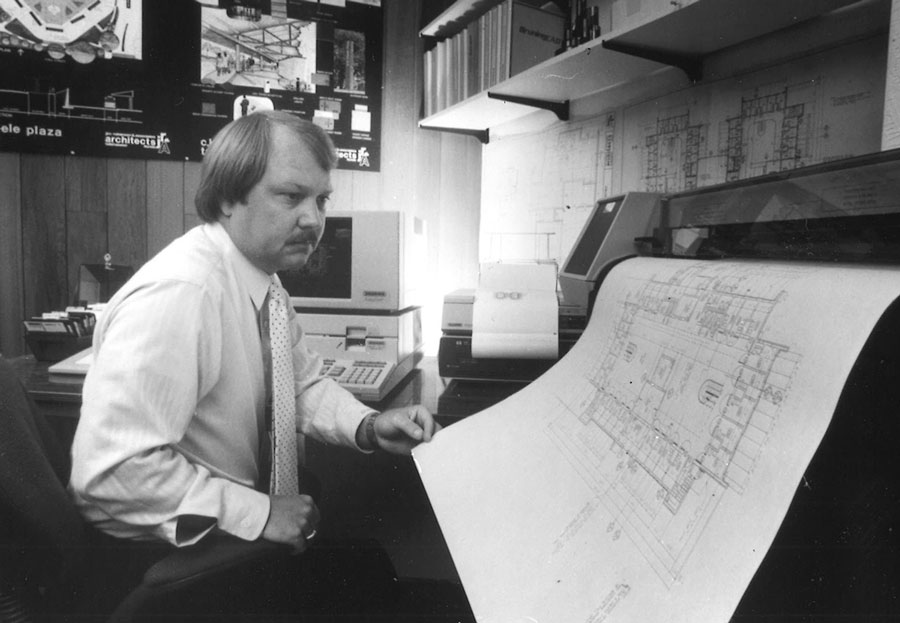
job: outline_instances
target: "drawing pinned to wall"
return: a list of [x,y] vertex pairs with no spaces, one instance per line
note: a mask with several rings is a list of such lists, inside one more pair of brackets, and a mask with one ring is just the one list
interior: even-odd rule
[[[798,168],[830,160],[879,150],[884,83],[883,68],[885,52],[879,40],[854,44],[860,51],[833,50],[778,67],[712,83],[636,105],[626,110],[623,189],[674,192]],[[872,59],[862,64],[860,58]]]
[[317,31],[315,22],[262,16],[257,22],[228,17],[226,10],[203,7],[201,14],[201,46],[200,79],[203,84],[235,86],[264,89],[267,84],[272,88],[288,91],[315,92],[312,76],[316,69],[316,53]]
[[493,181],[482,184],[482,217],[481,262],[529,259],[561,263],[579,233],[597,198],[614,194],[616,186],[616,150],[622,139],[617,137],[618,115],[614,110],[599,117],[582,122],[555,125],[539,133],[503,138],[486,145],[483,152],[483,170]]
[[707,140],[707,125],[696,120],[706,116],[698,111],[701,103],[694,99],[689,105],[684,105],[660,112],[641,129],[642,137],[635,148],[641,153],[642,181],[645,190],[656,192],[668,192],[677,189],[687,189],[696,188],[700,177],[701,161]]
[[86,0],[0,0],[0,45],[10,47],[21,53],[28,52],[45,53],[50,59],[59,60],[69,57],[81,64],[90,63],[99,58],[125,57],[140,59],[142,54],[141,20],[142,0],[134,0],[124,3],[113,0],[99,0],[91,3]]
[[171,137],[179,135],[170,122],[150,123],[153,113],[144,88],[148,78],[145,49],[148,28],[147,5],[143,0],[125,2],[113,0],[0,0],[0,112],[3,122],[0,134],[0,150],[74,154],[108,152],[123,155],[172,157]]
[[[325,2],[302,2],[282,0],[198,0],[202,6],[200,25],[200,66],[190,83],[194,122],[191,128],[193,146],[197,151],[189,157],[200,156],[224,121],[246,111],[233,107],[247,97],[246,112],[252,112],[255,97],[267,100],[274,109],[287,111],[312,121],[329,133],[337,149],[340,169],[379,170],[381,75],[381,13],[380,6],[343,1]],[[237,5],[256,10],[252,15],[229,13]]]
[[757,87],[741,96],[740,111],[721,122],[719,153],[725,153],[725,181],[733,181],[777,171],[788,170],[810,164],[819,148],[816,142],[815,120],[821,116],[821,77],[791,85],[777,84]]

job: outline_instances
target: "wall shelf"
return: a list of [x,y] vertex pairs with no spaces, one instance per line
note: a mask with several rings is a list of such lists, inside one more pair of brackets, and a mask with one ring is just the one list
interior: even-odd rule
[[751,3],[744,0],[695,0],[691,2],[681,2],[681,7],[620,32],[613,31],[607,39],[615,45],[647,50],[682,58],[701,58],[714,52],[805,21],[854,4],[871,4],[871,0],[755,0]]
[[[635,77],[651,74],[668,65],[603,48],[598,41],[571,50],[516,75],[511,78],[422,120],[420,125],[433,129],[454,128],[473,130],[484,130],[528,115],[540,108],[557,110],[571,101],[618,85]],[[540,102],[541,106],[531,106],[520,102],[531,100]]]
[[[422,120],[419,126],[439,130],[484,131],[528,115],[541,108],[552,110],[559,118],[564,106],[567,117],[569,102],[608,91],[612,105],[616,103],[615,93],[630,84],[643,81],[661,71],[675,66],[684,72],[685,85],[702,80],[703,57],[724,49],[835,11],[857,7],[863,9],[881,0],[716,0],[684,0],[683,2],[660,3],[657,11],[647,13],[642,20],[569,50]],[[426,35],[439,37],[450,36],[497,4],[499,0],[459,0],[421,32]],[[538,106],[525,105],[530,101]]]

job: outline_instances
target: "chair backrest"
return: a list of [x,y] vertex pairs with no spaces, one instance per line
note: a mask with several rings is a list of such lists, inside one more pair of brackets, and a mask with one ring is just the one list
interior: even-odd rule
[[0,594],[17,594],[25,601],[39,590],[40,600],[66,600],[77,587],[87,549],[86,527],[65,489],[71,467],[67,450],[61,447],[53,432],[26,391],[11,364],[0,356]]

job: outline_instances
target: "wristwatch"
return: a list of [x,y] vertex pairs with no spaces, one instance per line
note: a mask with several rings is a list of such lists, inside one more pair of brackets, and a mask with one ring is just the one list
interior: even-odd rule
[[364,428],[365,434],[367,441],[373,450],[376,450],[380,448],[375,430],[375,421],[379,414],[378,411],[367,416]]

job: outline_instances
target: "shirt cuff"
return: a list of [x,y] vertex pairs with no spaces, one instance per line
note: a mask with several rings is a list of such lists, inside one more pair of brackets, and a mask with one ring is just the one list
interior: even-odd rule
[[209,522],[203,521],[203,516],[186,514],[175,519],[174,524],[169,524],[171,533],[165,536],[178,547],[195,544],[215,528],[246,541],[254,541],[259,538],[268,521],[271,502],[268,495],[236,483],[230,483],[222,495],[229,500],[221,505],[219,518],[209,517]]
[[270,511],[270,499],[268,495],[246,486],[232,483],[227,492],[227,501],[222,505],[216,526],[221,530],[245,540],[251,541],[259,538],[268,520]]

